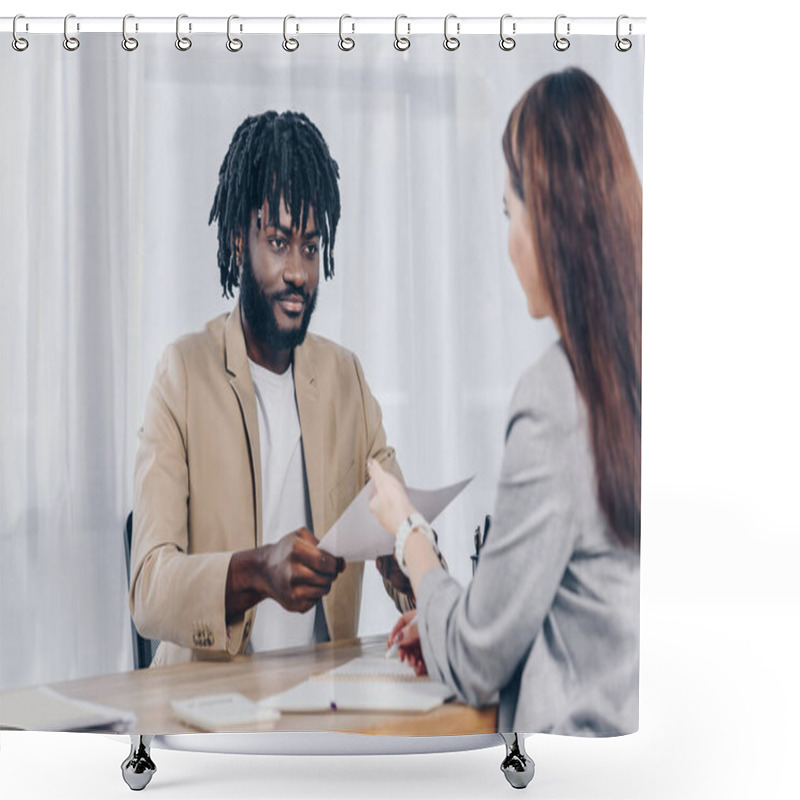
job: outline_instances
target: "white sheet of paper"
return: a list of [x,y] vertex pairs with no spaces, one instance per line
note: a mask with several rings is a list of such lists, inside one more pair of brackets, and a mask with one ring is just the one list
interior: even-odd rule
[[[371,480],[364,487],[319,543],[319,547],[335,556],[339,556],[349,560],[369,560],[392,553],[394,549],[394,536],[385,531],[369,509],[369,502],[372,496],[373,489]],[[472,480],[474,475],[466,479],[452,485],[433,490],[406,488],[412,504],[431,524]]]

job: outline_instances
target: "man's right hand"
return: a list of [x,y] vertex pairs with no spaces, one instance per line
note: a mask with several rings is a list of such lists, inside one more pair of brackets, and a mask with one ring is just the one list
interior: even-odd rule
[[319,549],[318,541],[307,528],[301,528],[285,536],[275,543],[257,548],[258,556],[258,566],[267,584],[267,594],[289,611],[303,613],[313,608],[318,599],[329,592],[333,581],[345,569],[345,561]]
[[287,610],[302,613],[313,608],[318,599],[329,592],[333,581],[345,569],[345,561],[319,549],[317,540],[307,528],[301,528],[286,535],[276,542],[245,551],[234,553],[230,562],[226,586],[226,621],[229,625],[249,608],[266,598],[272,598]]

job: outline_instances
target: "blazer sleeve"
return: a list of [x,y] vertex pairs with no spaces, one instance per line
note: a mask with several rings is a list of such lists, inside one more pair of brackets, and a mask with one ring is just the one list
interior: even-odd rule
[[571,485],[570,432],[551,411],[528,407],[510,416],[491,534],[481,555],[474,577],[465,590],[442,569],[430,570],[423,578],[418,595],[418,624],[424,661],[431,677],[449,685],[465,702],[479,707],[495,701],[497,691],[508,684],[542,630],[544,621],[552,605],[574,547],[576,536],[570,493]]
[[165,352],[158,366],[146,404],[134,472],[134,503],[129,606],[136,626],[143,636],[170,641],[187,648],[236,652],[238,641],[230,641],[225,621],[225,590],[231,552],[189,554],[188,509],[189,480],[187,454],[187,374],[179,348],[172,344]]

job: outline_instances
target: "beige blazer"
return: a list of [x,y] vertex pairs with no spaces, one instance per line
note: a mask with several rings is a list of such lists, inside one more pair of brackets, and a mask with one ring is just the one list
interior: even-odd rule
[[[153,665],[204,659],[226,659],[245,652],[257,607],[250,608],[236,624],[225,626],[225,587],[231,554],[254,547],[261,541],[262,511],[260,443],[256,401],[237,302],[232,311],[211,321],[202,332],[184,336],[167,348],[157,367],[146,405],[135,468],[130,610],[141,635],[162,640]],[[387,447],[380,407],[368,388],[357,356],[324,338],[309,334],[294,353],[294,379],[300,420],[314,534],[320,539],[367,481],[366,460],[371,455],[400,477],[393,449]],[[322,602],[331,640],[357,636],[364,562],[349,563]]]

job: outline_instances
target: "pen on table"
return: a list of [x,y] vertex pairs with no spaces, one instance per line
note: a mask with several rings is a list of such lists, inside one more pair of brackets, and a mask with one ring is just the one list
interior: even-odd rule
[[[385,659],[394,658],[398,656],[399,650],[399,644],[397,640],[396,640],[387,651],[385,655]],[[416,613],[408,621],[405,627],[407,627],[414,623],[416,619]]]

